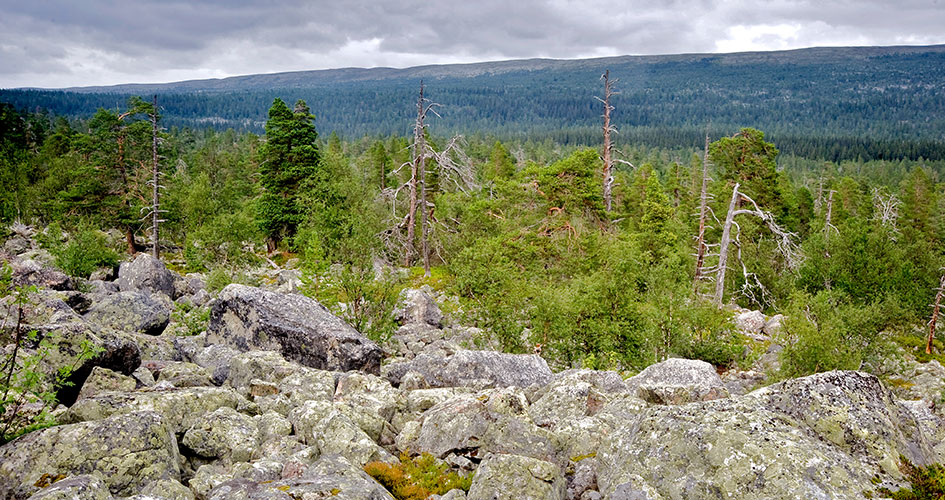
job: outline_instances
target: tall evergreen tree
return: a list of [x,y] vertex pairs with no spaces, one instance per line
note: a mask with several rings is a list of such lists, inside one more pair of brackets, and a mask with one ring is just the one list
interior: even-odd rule
[[276,98],[268,112],[268,120],[266,124],[266,142],[259,148],[260,170],[260,181],[265,191],[257,203],[257,223],[267,237],[267,249],[272,252],[282,240],[294,236],[303,217],[304,210],[300,203],[300,188],[317,175],[320,161],[320,156],[316,143],[317,133],[312,122],[314,118],[305,102],[300,99],[291,111],[282,99]]

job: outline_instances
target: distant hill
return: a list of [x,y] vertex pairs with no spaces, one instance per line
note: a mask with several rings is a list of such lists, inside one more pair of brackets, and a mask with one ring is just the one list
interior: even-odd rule
[[419,80],[426,82],[429,97],[441,104],[441,118],[432,120],[433,133],[481,133],[510,138],[550,139],[564,143],[594,143],[599,141],[600,104],[593,97],[602,93],[600,76],[606,68],[619,80],[614,117],[623,139],[663,146],[698,146],[708,123],[712,135],[730,134],[743,125],[765,130],[783,150],[805,156],[829,158],[945,158],[945,45],[934,46],[819,48],[769,52],[616,57],[578,60],[531,59],[471,64],[423,66],[403,69],[383,68],[351,68],[256,75],[160,84],[136,84],[56,90],[22,89],[0,90],[0,100],[28,110],[44,109],[74,118],[90,116],[97,108],[121,106],[126,96],[158,94],[167,125],[196,127],[215,126],[261,131],[269,105],[276,96],[291,101],[304,98],[317,116],[316,125],[323,134],[333,131],[348,137],[409,132]]

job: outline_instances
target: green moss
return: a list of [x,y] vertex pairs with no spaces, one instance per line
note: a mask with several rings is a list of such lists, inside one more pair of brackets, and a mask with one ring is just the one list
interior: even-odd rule
[[428,278],[424,276],[424,268],[417,266],[411,268],[408,280],[410,288],[419,288],[424,285],[428,285],[436,291],[442,291],[446,289],[451,285],[453,278],[446,267],[439,266],[435,267],[431,267],[431,274]]
[[927,339],[924,334],[920,335],[916,334],[908,335],[901,335],[893,337],[893,341],[899,345],[906,351],[913,356],[920,362],[925,363],[934,359],[945,366],[945,343],[938,339],[933,339],[932,354],[927,354],[925,350]]

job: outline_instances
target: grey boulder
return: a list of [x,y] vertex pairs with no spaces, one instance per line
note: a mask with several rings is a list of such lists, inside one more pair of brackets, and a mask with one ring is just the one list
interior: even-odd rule
[[168,270],[160,260],[147,253],[138,253],[134,260],[122,263],[119,268],[117,284],[122,292],[139,291],[149,294],[161,292],[171,299],[176,299],[176,274]]
[[297,294],[278,294],[243,285],[231,284],[222,290],[211,310],[208,338],[209,343],[225,343],[243,352],[255,349],[279,351],[286,359],[317,369],[342,371],[357,370],[379,374],[382,352],[378,345],[332,314],[315,300]]
[[651,403],[662,404],[683,404],[695,401],[704,401],[728,397],[728,390],[712,365],[700,360],[672,358],[649,366],[637,375],[625,381],[628,387],[641,398]]
[[167,326],[170,320],[170,309],[161,302],[144,293],[136,291],[128,291],[106,296],[92,304],[84,317],[88,322],[120,331],[139,333],[150,335],[160,335]]

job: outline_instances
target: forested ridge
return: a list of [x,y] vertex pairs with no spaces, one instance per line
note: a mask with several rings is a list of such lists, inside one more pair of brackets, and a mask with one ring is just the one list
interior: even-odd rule
[[614,96],[614,122],[620,124],[620,141],[663,148],[700,148],[706,127],[715,138],[749,125],[765,131],[784,153],[832,161],[884,159],[943,159],[945,151],[941,130],[945,129],[945,52],[941,46],[901,47],[824,48],[762,53],[629,57],[568,61],[536,60],[394,69],[353,69],[287,73],[154,85],[130,85],[57,91],[16,89],[0,90],[0,99],[22,110],[43,110],[70,118],[89,117],[97,108],[116,109],[131,95],[157,93],[161,99],[165,126],[233,128],[260,133],[266,120],[265,111],[275,96],[290,102],[303,99],[316,111],[315,126],[324,133],[335,132],[349,141],[365,135],[408,135],[413,124],[410,109],[402,104],[412,99],[417,80],[426,79],[430,85],[429,96],[442,105],[441,118],[431,125],[434,134],[487,132],[505,140],[546,139],[565,145],[599,145],[599,113],[592,96],[599,94],[598,77],[608,68],[620,82],[620,93]]

